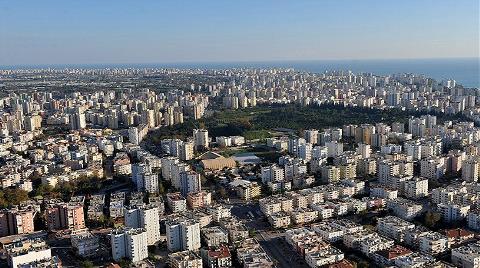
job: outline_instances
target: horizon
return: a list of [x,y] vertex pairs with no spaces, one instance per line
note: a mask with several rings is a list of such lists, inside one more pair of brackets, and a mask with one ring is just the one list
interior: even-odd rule
[[[141,67],[147,65],[205,65],[226,64],[224,65],[233,64],[247,64],[282,63],[327,62],[375,62],[398,61],[437,61],[474,60],[478,61],[478,65],[480,68],[480,56],[476,57],[447,57],[425,58],[369,58],[347,59],[296,59],[274,60],[276,59],[268,60],[236,60],[214,61],[188,61],[154,62],[118,62],[78,63],[60,63],[38,64],[0,65],[0,68],[6,69],[10,68],[31,67],[40,67],[40,68],[57,66],[66,66],[65,68],[76,66],[132,66],[136,66]],[[286,69],[291,67],[285,66]],[[236,68],[233,66],[229,68]],[[246,68],[242,66],[241,68]]]
[[312,73],[321,73],[329,71],[350,71],[357,74],[364,73],[371,73],[380,76],[387,76],[401,74],[411,74],[420,75],[442,81],[453,79],[464,86],[469,88],[473,87],[480,88],[480,58],[464,57],[462,58],[429,58],[407,59],[365,59],[343,60],[294,60],[250,61],[230,61],[208,62],[181,62],[159,63],[113,63],[83,64],[60,64],[38,65],[0,66],[0,70],[43,70],[47,69],[62,70],[68,69],[89,70],[128,69],[169,69],[192,70],[198,69],[203,70],[248,69],[283,69],[292,68],[296,71]]

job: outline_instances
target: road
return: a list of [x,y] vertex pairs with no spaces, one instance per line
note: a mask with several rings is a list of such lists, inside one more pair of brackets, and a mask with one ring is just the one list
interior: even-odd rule
[[309,267],[303,259],[291,246],[287,244],[284,238],[284,231],[273,231],[268,232],[266,231],[262,231],[257,235],[257,239],[262,247],[271,258],[276,261],[276,266],[280,268],[291,268],[289,267],[307,268]]
[[232,207],[231,211],[233,215],[239,218],[249,229],[253,229],[257,231],[257,235],[255,237],[265,251],[276,264],[277,267],[282,268],[298,267],[303,268],[308,268],[308,266],[300,255],[294,251],[294,250],[291,246],[287,244],[284,238],[284,231],[274,231],[261,211],[257,202],[248,203],[237,201],[239,202],[231,202]]

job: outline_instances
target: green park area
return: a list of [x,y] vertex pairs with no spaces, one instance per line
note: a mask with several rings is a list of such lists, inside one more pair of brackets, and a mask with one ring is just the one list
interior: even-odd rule
[[[199,120],[188,119],[182,124],[160,128],[150,133],[148,141],[154,144],[158,144],[161,139],[170,138],[177,138],[184,139],[192,135],[193,128],[205,128],[209,130],[209,135],[213,137],[220,136],[230,136],[239,135],[243,136],[248,140],[261,140],[272,136],[277,128],[290,129],[297,133],[307,129],[316,129],[320,130],[331,127],[339,127],[349,124],[360,124],[369,123],[374,124],[380,122],[388,123],[397,122],[407,123],[409,116],[420,116],[426,114],[425,112],[411,111],[405,111],[397,109],[388,109],[384,110],[358,107],[349,107],[330,105],[312,106],[301,106],[293,104],[288,105],[266,106],[249,107],[249,108],[234,110],[220,110],[213,112],[213,114]],[[468,120],[461,115],[456,115],[436,114],[439,122],[450,120],[455,121]]]

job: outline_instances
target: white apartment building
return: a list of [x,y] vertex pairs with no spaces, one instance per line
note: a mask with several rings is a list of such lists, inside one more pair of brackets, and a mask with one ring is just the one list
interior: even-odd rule
[[71,236],[71,242],[72,246],[75,250],[77,255],[84,257],[88,257],[96,255],[100,246],[99,241],[99,237],[89,232],[83,232],[85,233],[73,234]]
[[194,144],[195,150],[202,150],[208,148],[209,148],[209,139],[208,130],[202,129],[195,129],[193,130],[193,134]]
[[112,252],[112,256],[115,261],[119,261],[123,258],[127,258],[134,262],[138,262],[147,258],[148,257],[147,240],[147,234],[145,229],[137,228],[139,229],[125,228],[121,229],[112,230],[110,234]]
[[442,203],[437,205],[437,208],[442,215],[442,219],[446,222],[454,222],[462,220],[466,218],[470,209],[470,205],[465,205],[449,203],[446,204]]
[[451,257],[452,263],[458,267],[465,268],[475,268],[480,267],[480,245],[477,241],[477,243],[473,243],[458,248],[452,249]]
[[179,163],[181,161],[176,157],[170,156],[172,157],[165,157],[161,158],[161,164],[162,172],[161,174],[164,180],[170,181],[172,178],[172,169],[174,165]]
[[428,232],[427,234],[423,235],[419,238],[419,248],[422,253],[430,254],[431,255],[435,255],[441,253],[442,253],[448,250],[449,246],[447,237],[439,233],[433,232]]
[[421,177],[424,177],[428,179],[438,179],[444,176],[446,171],[446,162],[444,157],[429,157],[431,158],[422,159],[420,162],[420,173]]
[[468,227],[474,230],[480,230],[480,211],[478,210],[470,210],[467,216],[467,221]]
[[304,143],[306,144],[302,144],[298,145],[297,154],[299,158],[306,161],[310,161],[312,158],[312,154],[313,148],[312,144],[308,143]]
[[202,259],[198,254],[198,253],[190,251],[182,251],[178,252],[172,253],[168,255],[168,261],[169,267],[176,268],[202,268],[203,266]]
[[340,179],[340,172],[341,174],[340,168],[339,168],[335,166],[323,166],[321,169],[321,175],[322,181],[329,183],[339,181]]
[[326,222],[322,222],[322,223],[312,225],[312,229],[324,240],[330,242],[330,243],[339,241],[343,238],[344,232],[342,229],[335,225]]
[[408,199],[399,198],[391,200],[387,200],[387,208],[391,209],[395,215],[405,220],[410,220],[417,216],[418,215],[423,211],[423,206]]
[[377,163],[377,176],[380,183],[386,183],[391,177],[398,176],[400,173],[400,165],[397,163],[392,161],[384,160]]
[[342,251],[334,247],[328,247],[312,252],[305,255],[305,260],[309,266],[313,268],[320,267],[338,262],[344,259],[344,255]]
[[187,163],[181,162],[180,163],[176,163],[172,165],[171,170],[171,182],[173,187],[180,190],[182,186],[181,181],[181,175],[182,173],[191,171],[191,167]]
[[325,145],[327,148],[328,153],[328,157],[335,157],[340,155],[343,154],[343,143],[338,142],[334,141],[330,141],[332,142],[326,142]]
[[362,158],[369,158],[371,154],[371,146],[368,144],[363,143],[359,143],[357,148],[356,150],[357,154],[361,155]]
[[413,179],[405,181],[404,184],[404,194],[407,198],[414,199],[425,197],[428,195],[428,179],[420,178],[413,178]]
[[277,165],[269,165],[271,166],[261,167],[261,173],[262,183],[266,184],[269,182],[279,182],[284,180],[285,174],[284,168],[281,167]]
[[399,242],[403,242],[405,234],[416,227],[414,224],[397,217],[393,216],[386,216],[388,217],[379,218],[377,224],[377,231],[382,235],[390,238],[395,240]]
[[379,186],[375,186],[371,188],[370,189],[370,196],[374,197],[378,197],[386,199],[396,199],[398,196],[398,190],[391,188]]
[[158,209],[156,206],[150,205],[146,206],[125,208],[124,216],[125,226],[133,228],[142,228],[146,230],[147,238],[147,245],[153,245],[159,241],[160,241],[160,221]]
[[180,175],[180,189],[181,193],[185,196],[189,193],[196,192],[200,192],[201,190],[201,178],[200,174],[194,171],[187,171],[185,172],[181,172]]
[[166,226],[167,246],[170,252],[188,250],[198,250],[200,247],[200,226],[199,222],[191,219],[179,218],[174,219],[168,219],[166,222]]
[[6,254],[7,260],[9,267],[13,268],[22,267],[26,264],[52,258],[51,249],[44,240],[27,240],[18,242],[13,248],[6,249]]
[[318,144],[318,135],[319,131],[315,129],[311,129],[309,130],[305,130],[305,132],[304,133],[306,142],[314,145]]
[[462,180],[469,182],[477,182],[480,175],[479,167],[480,169],[480,162],[476,159],[469,159],[467,160],[462,162]]
[[187,202],[185,198],[179,193],[168,193],[167,196],[167,203],[170,208],[174,213],[184,211],[187,209]]
[[360,251],[367,256],[375,252],[391,248],[394,245],[394,241],[390,239],[376,235],[372,235],[374,236],[368,237],[359,242]]
[[210,227],[202,228],[201,231],[202,237],[208,247],[218,247],[222,245],[223,244],[228,244],[228,232],[221,227],[217,226],[212,226],[214,227]]

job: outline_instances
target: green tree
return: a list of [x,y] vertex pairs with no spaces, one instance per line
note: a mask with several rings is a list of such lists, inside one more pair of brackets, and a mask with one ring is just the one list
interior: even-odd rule
[[0,190],[0,207],[4,208],[12,206],[18,205],[23,202],[28,200],[29,199],[28,194],[29,193],[25,191],[20,189],[6,188],[7,189]]
[[88,260],[84,261],[81,263],[82,268],[83,267],[84,268],[93,268],[94,266],[92,262]]
[[441,219],[441,215],[442,214],[430,211],[429,211],[425,214],[424,221],[426,226],[430,228],[435,228],[439,223]]
[[218,193],[220,197],[224,199],[228,198],[228,196],[227,192],[225,188],[221,186],[218,190]]
[[358,261],[357,268],[367,268],[369,267],[369,263],[365,261],[360,261],[359,263]]

